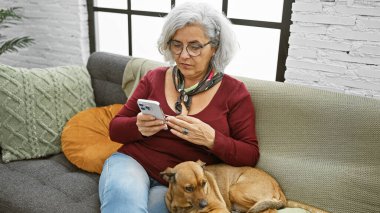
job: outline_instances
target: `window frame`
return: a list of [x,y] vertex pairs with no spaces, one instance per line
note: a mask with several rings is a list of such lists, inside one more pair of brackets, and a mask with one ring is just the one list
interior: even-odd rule
[[[276,29],[280,29],[280,39],[279,44],[277,64],[276,77],[275,81],[281,82],[285,82],[286,59],[288,55],[289,44],[288,44],[290,33],[290,25],[292,24],[291,17],[292,9],[292,5],[296,0],[283,0],[283,6],[282,19],[281,23],[277,22],[273,22],[253,20],[230,18],[229,19],[233,24],[238,25],[246,26],[267,28]],[[132,25],[132,15],[137,15],[155,17],[163,17],[167,15],[167,13],[163,12],[146,11],[134,10],[131,9],[131,0],[127,0],[128,9],[120,9],[97,7],[94,6],[94,0],[87,0],[88,18],[89,30],[89,34],[90,54],[96,51],[96,41],[95,34],[96,36],[95,21],[95,12],[102,12],[117,13],[126,14],[128,17],[128,38],[129,51],[128,49],[129,56],[133,56],[133,48]],[[228,0],[222,0],[222,12],[228,16]],[[172,7],[174,7],[176,0],[171,0]]]

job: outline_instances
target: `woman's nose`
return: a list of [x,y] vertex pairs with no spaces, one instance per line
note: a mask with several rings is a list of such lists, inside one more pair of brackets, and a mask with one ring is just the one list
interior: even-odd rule
[[184,46],[182,51],[181,52],[179,56],[182,58],[190,58],[191,57],[187,50],[188,49]]

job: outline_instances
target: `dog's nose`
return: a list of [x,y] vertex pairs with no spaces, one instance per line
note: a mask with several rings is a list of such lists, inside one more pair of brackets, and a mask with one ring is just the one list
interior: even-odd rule
[[203,199],[201,201],[200,199],[199,206],[201,209],[207,206],[208,204],[207,200]]

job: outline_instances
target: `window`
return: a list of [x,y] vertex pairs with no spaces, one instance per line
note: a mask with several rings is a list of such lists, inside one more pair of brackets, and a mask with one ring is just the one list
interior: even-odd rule
[[[288,44],[291,10],[291,6],[294,0],[289,1],[283,0],[257,0],[253,1],[241,0],[208,0],[207,2],[218,10],[223,11],[234,25],[234,29],[239,41],[240,48],[232,62],[227,66],[225,72],[229,74],[234,75],[266,80],[277,81],[284,81],[285,63],[288,52]],[[201,0],[92,0],[87,0],[88,4],[90,33],[90,48],[91,52],[98,51],[102,51],[147,58],[163,62],[163,58],[157,50],[157,40],[164,22],[163,18],[170,10],[172,5],[177,5],[189,1],[203,1]]]
[[[128,24],[128,17],[122,14],[116,13],[103,12],[101,13],[96,13],[95,17],[96,31],[96,45],[98,50],[120,54],[128,55]],[[119,42],[113,42],[117,40]]]

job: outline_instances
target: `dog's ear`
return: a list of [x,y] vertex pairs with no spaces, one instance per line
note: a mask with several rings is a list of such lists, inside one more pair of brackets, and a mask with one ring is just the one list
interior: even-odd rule
[[205,167],[206,163],[200,160],[197,160],[196,163],[198,163],[203,169]]
[[168,182],[170,183],[174,183],[175,181],[175,174],[177,173],[175,173],[173,168],[169,167],[166,169],[164,170],[166,171],[160,172],[161,179],[162,178]]

